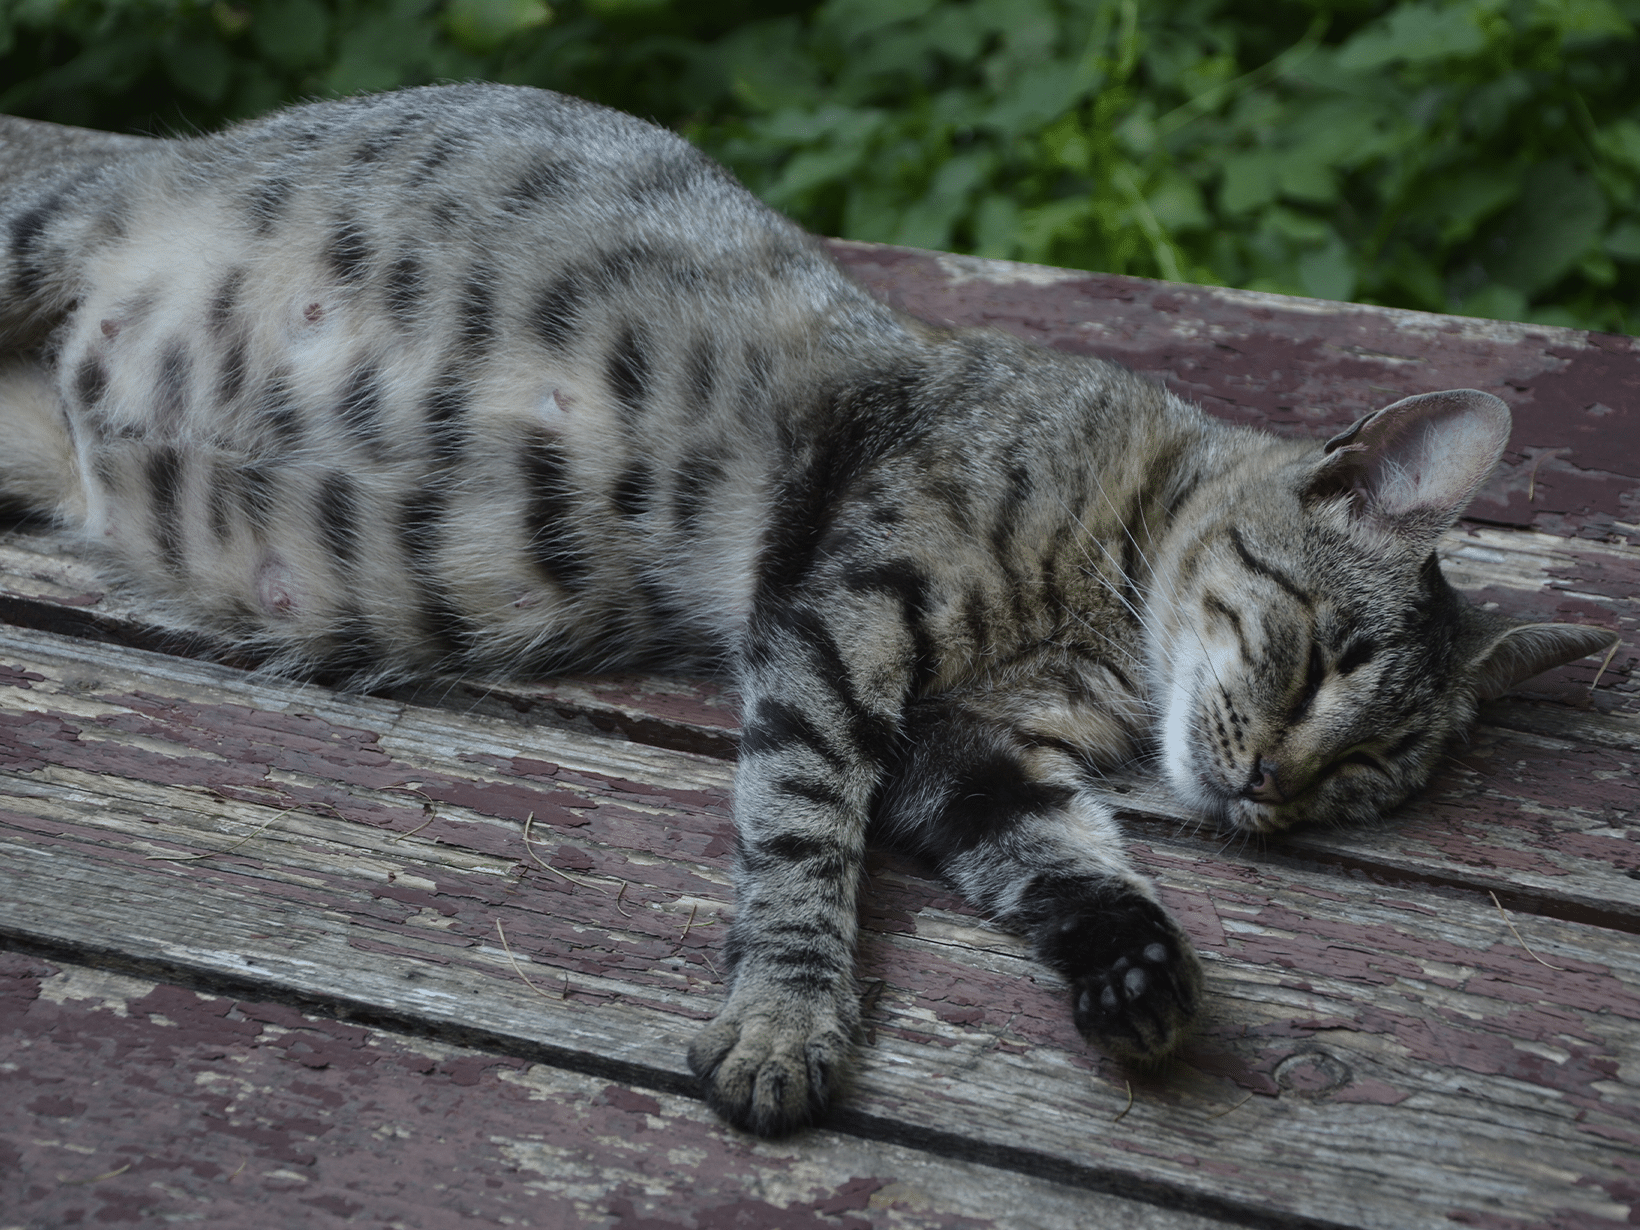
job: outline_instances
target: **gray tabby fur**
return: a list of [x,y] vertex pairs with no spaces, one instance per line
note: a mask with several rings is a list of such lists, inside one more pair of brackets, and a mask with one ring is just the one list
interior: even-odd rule
[[868,833],[925,857],[1068,979],[1078,1027],[1119,1057],[1150,1062],[1176,1047],[1200,1001],[1202,973],[1188,941],[1126,858],[1114,816],[1088,789],[1103,769],[1147,755],[1204,817],[1250,832],[1378,816],[1420,786],[1484,695],[1610,643],[1605,631],[1543,625],[1522,632],[1468,607],[1442,580],[1432,548],[1497,460],[1509,432],[1504,404],[1473,390],[1408,399],[1322,446],[1222,425],[1127,370],[987,332],[937,330],[881,306],[839,273],[818,245],[675,136],[626,116],[540,91],[461,85],[296,108],[215,136],[169,141],[103,137],[15,121],[0,130],[0,343],[11,363],[0,380],[0,492],[75,525],[154,601],[288,669],[305,663],[362,686],[427,674],[730,664],[744,696],[744,744],[737,777],[738,893],[728,1002],[689,1052],[710,1101],[731,1121],[770,1134],[820,1114],[844,1073],[859,1012],[852,974],[858,880]]

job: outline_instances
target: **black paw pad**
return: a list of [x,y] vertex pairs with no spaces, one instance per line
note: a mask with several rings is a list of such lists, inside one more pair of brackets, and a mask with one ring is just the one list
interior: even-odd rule
[[1141,1063],[1159,1059],[1175,1048],[1187,1030],[1200,1000],[1202,979],[1199,961],[1183,933],[1160,906],[1135,894],[1112,901],[1080,903],[1057,917],[1042,939],[1043,956],[1071,981],[1073,1018],[1082,1034],[1120,1059]]

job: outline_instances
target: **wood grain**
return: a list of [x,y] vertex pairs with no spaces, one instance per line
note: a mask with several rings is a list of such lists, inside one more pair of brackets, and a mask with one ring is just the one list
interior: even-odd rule
[[42,1227],[163,1219],[231,1227],[324,1224],[353,1220],[404,1227],[685,1225],[818,1230],[1081,1230],[1217,1230],[1226,1223],[836,1132],[810,1131],[799,1141],[762,1143],[728,1129],[691,1099],[496,1054],[298,1011],[280,1002],[217,995],[58,961],[0,952],[0,1027],[14,1040],[0,1082],[10,1112],[0,1129],[0,1205],[5,1219]]
[[[493,719],[258,680],[223,667],[26,633],[0,638],[8,776],[0,836],[0,931],[31,943],[247,993],[252,988],[555,1066],[676,1092],[686,1088],[680,1053],[693,1025],[713,1011],[719,988],[712,961],[729,908],[726,763],[565,730],[521,730]],[[836,1126],[949,1156],[998,1158],[1006,1167],[1244,1220],[1264,1212],[1350,1226],[1622,1224],[1628,1216],[1623,1156],[1640,1141],[1640,1092],[1627,1059],[1640,1036],[1640,939],[1541,916],[1515,920],[1535,959],[1484,898],[1394,889],[1157,838],[1137,848],[1210,962],[1211,1009],[1200,1039],[1167,1077],[1145,1082],[1097,1057],[1074,1036],[1054,981],[940,888],[893,864],[875,869],[861,954],[872,1040]],[[520,826],[532,812],[542,855],[582,884],[544,870],[523,849]],[[532,990],[512,967],[495,928],[499,920]]]
[[[1640,824],[1633,791],[1640,766],[1640,717],[1629,703],[1634,671],[1623,656],[1591,692],[1600,663],[1592,658],[1529,683],[1527,692],[1487,708],[1482,724],[1424,792],[1378,831],[1300,831],[1273,848],[1277,854],[1328,862],[1405,882],[1427,882],[1500,894],[1511,907],[1640,932]],[[719,682],[622,675],[614,678],[441,683],[394,693],[405,699],[490,718],[514,728],[544,727],[610,734],[649,745],[730,759],[738,737],[734,695]],[[1608,543],[1588,544],[1547,534],[1471,527],[1448,536],[1442,553],[1455,582],[1523,619],[1565,618],[1568,592],[1625,633],[1625,656],[1634,642],[1639,607],[1627,577],[1640,575],[1640,548]],[[0,599],[28,605],[33,625],[152,647],[170,645],[176,632],[145,622],[141,607],[122,595],[96,590],[97,573],[62,536],[34,529],[0,535]],[[1194,819],[1155,781],[1121,776],[1111,802],[1146,830],[1170,832]],[[83,624],[57,622],[59,610],[67,620],[100,620],[92,632]]]

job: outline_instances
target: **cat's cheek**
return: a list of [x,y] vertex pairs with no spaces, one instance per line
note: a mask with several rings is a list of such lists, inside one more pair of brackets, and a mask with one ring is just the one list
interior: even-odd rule
[[1203,771],[1195,751],[1195,716],[1198,704],[1197,690],[1190,672],[1180,672],[1170,683],[1160,734],[1163,767],[1169,783],[1182,804],[1216,820],[1223,811],[1223,801],[1219,794],[1209,789],[1203,779]]
[[1171,683],[1160,733],[1165,771],[1177,790],[1185,794],[1194,778],[1189,745],[1190,717],[1194,699],[1191,688],[1186,680],[1176,676]]

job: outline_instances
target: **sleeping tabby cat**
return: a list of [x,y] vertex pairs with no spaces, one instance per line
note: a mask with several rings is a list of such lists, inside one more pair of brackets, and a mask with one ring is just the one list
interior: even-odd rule
[[1471,390],[1398,401],[1321,445],[1222,425],[1127,370],[987,332],[939,330],[886,309],[838,273],[820,246],[676,137],[630,117],[541,91],[459,85],[301,107],[211,137],[162,141],[108,137],[11,120],[0,131],[1,493],[74,524],[154,600],[288,668],[308,663],[364,686],[426,674],[733,664],[745,707],[736,793],[738,891],[728,1002],[689,1050],[710,1101],[730,1121],[770,1134],[810,1121],[839,1085],[858,1015],[852,965],[862,853],[869,834],[927,858],[1068,981],[1076,1026],[1119,1057],[1146,1062],[1176,1046],[1201,999],[1202,973],[1186,937],[1126,858],[1113,814],[1088,791],[1103,768],[1152,755],[1177,793],[1203,816],[1248,833],[1377,816],[1418,788],[1484,696],[1610,643],[1602,629],[1512,625],[1468,606],[1444,581],[1432,549],[1498,460],[1510,428],[1503,402]]

